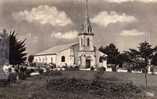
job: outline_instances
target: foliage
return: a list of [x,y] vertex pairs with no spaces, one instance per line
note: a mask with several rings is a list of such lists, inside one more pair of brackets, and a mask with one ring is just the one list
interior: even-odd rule
[[103,73],[107,70],[106,69],[105,67],[100,67],[96,69],[98,70],[96,71]]
[[68,67],[66,66],[64,67],[66,71],[79,71],[79,66],[72,66]]
[[15,31],[11,32],[10,31],[9,38],[9,58],[10,64],[14,65],[21,64],[25,62],[27,53],[26,54],[25,40],[22,41],[20,40],[21,41],[17,40],[16,36]]
[[94,71],[95,68],[93,66],[89,68],[91,69],[89,70]]
[[107,55],[107,60],[108,64],[113,64],[117,65],[118,60],[117,60],[120,53],[114,44],[110,43],[112,44],[107,45],[109,46],[104,47],[100,47],[99,50],[105,54]]
[[30,64],[33,63],[34,57],[33,55],[29,55],[28,57],[28,61]]
[[127,58],[128,61],[136,64],[136,68],[142,69],[146,69],[147,65],[149,64],[149,60],[151,60],[153,56],[153,55],[156,51],[156,47],[152,47],[152,45],[148,42],[145,41],[145,42],[140,43],[138,47],[138,49],[128,49],[130,50],[125,52],[126,54],[127,56],[128,54],[128,60]]
[[157,53],[154,55],[153,55],[152,59],[151,64],[157,66]]
[[125,53],[120,53],[117,60],[119,64],[119,67],[123,67],[123,64],[127,62],[127,63],[131,62],[129,58],[129,57],[128,53],[124,52]]

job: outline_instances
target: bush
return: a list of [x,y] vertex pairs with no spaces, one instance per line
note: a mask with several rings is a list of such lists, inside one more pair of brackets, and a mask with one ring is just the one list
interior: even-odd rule
[[79,66],[75,66],[74,69],[74,70],[78,71],[79,70]]
[[79,66],[74,66],[76,67],[69,66],[71,67],[64,68],[68,71],[78,71],[79,70]]
[[99,72],[105,73],[103,72],[107,70],[106,69],[105,67],[101,67],[96,70]]
[[126,70],[130,73],[133,71],[131,70],[133,69],[129,68]]
[[113,72],[117,72],[117,70],[116,66],[112,66],[112,70]]
[[40,74],[43,74],[44,70],[42,69],[40,69],[38,70]]
[[27,69],[26,72],[27,77],[30,77],[30,74],[36,71],[33,69]]
[[92,71],[94,71],[95,68],[93,66],[89,69]]
[[142,73],[148,73],[148,70],[144,68],[142,69]]
[[24,80],[25,80],[27,76],[26,76],[25,72],[20,72],[18,73],[19,79]]

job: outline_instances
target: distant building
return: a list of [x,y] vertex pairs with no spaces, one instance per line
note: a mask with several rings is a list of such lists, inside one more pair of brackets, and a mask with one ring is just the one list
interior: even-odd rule
[[[100,57],[106,57],[106,55],[105,55],[97,50],[97,49],[94,45],[94,35],[90,21],[90,19],[88,14],[88,10],[87,8],[86,13],[84,27],[84,29],[82,33],[79,33],[78,38],[78,42],[70,44],[61,45],[54,47],[42,52],[35,55],[34,56],[34,62],[39,63],[48,63],[46,64],[52,63],[56,64],[58,66],[65,66],[63,65],[71,66],[76,65],[81,67],[79,68],[90,68],[92,65],[93,67],[100,66],[107,66],[107,64],[106,60],[100,60]],[[88,8],[88,5],[85,7]]]

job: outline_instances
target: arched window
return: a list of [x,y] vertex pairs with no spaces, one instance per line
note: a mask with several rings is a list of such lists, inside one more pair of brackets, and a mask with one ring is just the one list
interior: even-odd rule
[[65,62],[65,56],[62,56],[61,58],[61,62]]
[[87,46],[90,46],[90,41],[88,37],[87,42]]

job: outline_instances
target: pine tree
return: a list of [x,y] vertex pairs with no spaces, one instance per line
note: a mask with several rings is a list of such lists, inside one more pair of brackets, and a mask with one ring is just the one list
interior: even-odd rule
[[11,32],[10,31],[9,38],[9,63],[13,65],[18,65],[24,63],[27,58],[26,55],[27,55],[26,50],[25,44],[25,40],[21,41],[22,40],[17,40],[16,36],[15,31]]

